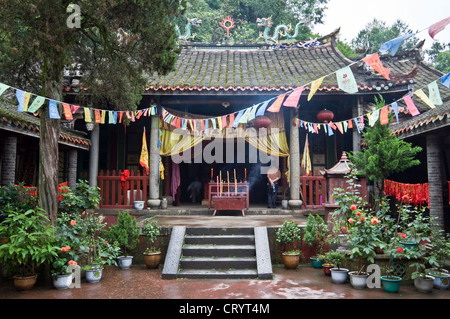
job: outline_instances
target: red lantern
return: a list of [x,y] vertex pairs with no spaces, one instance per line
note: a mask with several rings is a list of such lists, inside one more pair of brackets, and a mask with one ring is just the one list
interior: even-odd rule
[[254,126],[257,128],[267,128],[271,123],[271,119],[266,116],[259,116],[255,118],[254,122]]
[[317,119],[321,122],[326,123],[330,122],[334,117],[334,113],[332,111],[325,109],[321,111],[317,114]]

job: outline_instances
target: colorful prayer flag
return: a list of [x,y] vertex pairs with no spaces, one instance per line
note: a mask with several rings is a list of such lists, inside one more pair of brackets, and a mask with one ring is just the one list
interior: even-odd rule
[[9,88],[9,87],[8,85],[1,83],[0,84],[0,96],[5,92],[3,91],[7,91],[5,90]]
[[63,107],[63,109],[66,120],[73,120],[72,111],[70,105],[66,103],[62,103]]
[[388,111],[388,107],[387,105],[382,108],[381,107],[380,116],[380,122],[383,126],[384,125],[389,123]]
[[435,107],[435,106],[429,99],[423,91],[424,90],[420,89],[414,92],[424,103],[426,103],[430,108],[434,109]]
[[304,85],[300,87],[295,89],[287,98],[283,105],[283,106],[288,107],[297,107],[300,97],[304,89]]
[[28,109],[28,105],[30,100],[31,94],[32,93],[26,92],[24,98],[24,106],[23,111],[27,111]]
[[382,45],[379,50],[380,53],[383,54],[387,53],[388,50],[390,50],[391,56],[395,56],[396,53],[399,48],[404,40],[414,35],[415,34],[409,33],[408,34],[398,37],[387,42]]
[[95,119],[95,123],[101,123],[101,115],[100,110],[95,109],[94,111]]
[[374,126],[379,117],[380,110],[379,109],[374,111],[373,112],[368,114],[369,124],[370,126]]
[[49,118],[54,119],[60,119],[59,110],[58,112],[57,102],[53,100],[49,100]]
[[322,82],[325,77],[322,77],[312,82],[310,91],[308,95],[308,99],[307,99],[309,102],[317,90],[320,86]]
[[308,135],[306,135],[306,139],[305,144],[303,155],[301,163],[301,167],[305,170],[306,174],[304,175],[310,175],[311,171],[311,163],[309,151]]
[[443,103],[440,94],[439,89],[437,83],[437,81],[434,81],[428,84],[429,98],[432,104],[433,103],[435,105],[442,105]]
[[16,97],[18,101],[19,104],[18,105],[17,112],[23,112],[24,110],[25,93],[26,92],[18,89],[16,89]]
[[37,96],[32,103],[28,109],[28,112],[33,113],[35,113],[43,104],[45,102],[45,98],[40,96]]
[[448,88],[450,88],[450,72],[440,78],[441,80],[441,84],[442,84]]
[[267,111],[272,112],[279,112],[280,109],[282,105],[282,103],[286,95],[286,93],[279,96],[278,97],[274,102],[267,110]]
[[408,95],[403,98],[412,116],[415,116],[421,113],[419,111],[413,102],[411,97],[412,96]]
[[394,111],[396,117],[397,123],[399,123],[398,110],[398,104],[397,102],[393,102],[391,105],[391,106]]
[[357,93],[358,89],[357,84],[352,71],[350,67],[348,66],[347,66],[337,71],[336,74],[337,79],[339,88],[344,91],[348,93]]
[[85,107],[84,108],[85,122],[92,122],[91,112],[89,108]]
[[428,32],[432,39],[436,41],[434,38],[435,35],[441,31],[445,29],[445,28],[450,22],[450,17],[448,17],[434,24],[429,27]]
[[149,164],[148,166],[149,161],[147,145],[146,136],[145,125],[144,128],[142,139],[142,145],[139,163],[144,169],[146,173],[146,175],[149,175]]
[[256,117],[259,116],[265,115],[264,114],[267,108],[270,101],[274,99],[273,97],[272,99],[266,100],[263,104],[259,109],[256,114]]
[[388,80],[390,80],[389,76],[390,70],[389,68],[385,68],[382,64],[379,57],[378,52],[375,52],[375,53],[362,59],[362,61],[363,61],[369,65],[376,71],[379,73]]

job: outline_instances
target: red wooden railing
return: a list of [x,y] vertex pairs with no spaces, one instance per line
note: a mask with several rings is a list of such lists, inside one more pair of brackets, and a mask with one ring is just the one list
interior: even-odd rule
[[127,181],[121,181],[121,175],[122,171],[118,171],[116,175],[116,170],[107,171],[100,170],[98,178],[98,185],[100,188],[101,201],[100,202],[100,208],[134,208],[134,201],[144,201],[144,205],[146,205],[147,200],[149,176],[145,175],[142,175],[138,172],[131,171]]
[[311,209],[318,208],[322,207],[326,200],[326,181],[325,177],[321,176],[300,176],[301,187],[301,191],[304,203],[306,207]]

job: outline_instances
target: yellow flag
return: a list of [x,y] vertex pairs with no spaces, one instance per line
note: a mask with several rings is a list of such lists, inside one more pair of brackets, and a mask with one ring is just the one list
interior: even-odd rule
[[308,101],[311,100],[311,99],[317,90],[320,86],[324,78],[325,77],[322,77],[312,82],[311,88],[308,97]]
[[425,103],[431,108],[435,108],[435,106],[426,95],[423,91],[424,90],[420,89],[414,92],[424,103]]
[[148,162],[149,164],[148,152],[146,138],[145,126],[142,138],[142,146],[139,163],[144,169],[147,175],[149,175],[149,167]]
[[309,150],[308,135],[307,135],[302,159],[301,163],[301,167],[304,169],[306,174],[304,175],[310,175],[311,171],[312,170],[310,157]]

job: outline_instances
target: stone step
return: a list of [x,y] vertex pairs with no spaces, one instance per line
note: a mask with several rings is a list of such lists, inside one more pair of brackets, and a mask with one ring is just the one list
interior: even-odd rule
[[222,227],[187,227],[186,230],[186,235],[242,235],[254,235],[254,231],[253,227],[234,227],[230,228]]
[[188,278],[211,279],[253,279],[258,278],[258,273],[256,269],[231,269],[223,270],[213,269],[215,270],[207,269],[183,269],[179,271],[177,278]]
[[186,235],[185,238],[185,244],[195,244],[199,245],[203,244],[224,245],[254,245],[255,241],[254,235]]
[[182,249],[182,256],[194,256],[215,257],[232,257],[234,256],[239,257],[243,257],[245,256],[250,257],[255,256],[255,245],[184,245]]
[[183,256],[180,260],[180,268],[183,269],[244,269],[251,268],[256,269],[257,265],[256,257],[185,257]]

